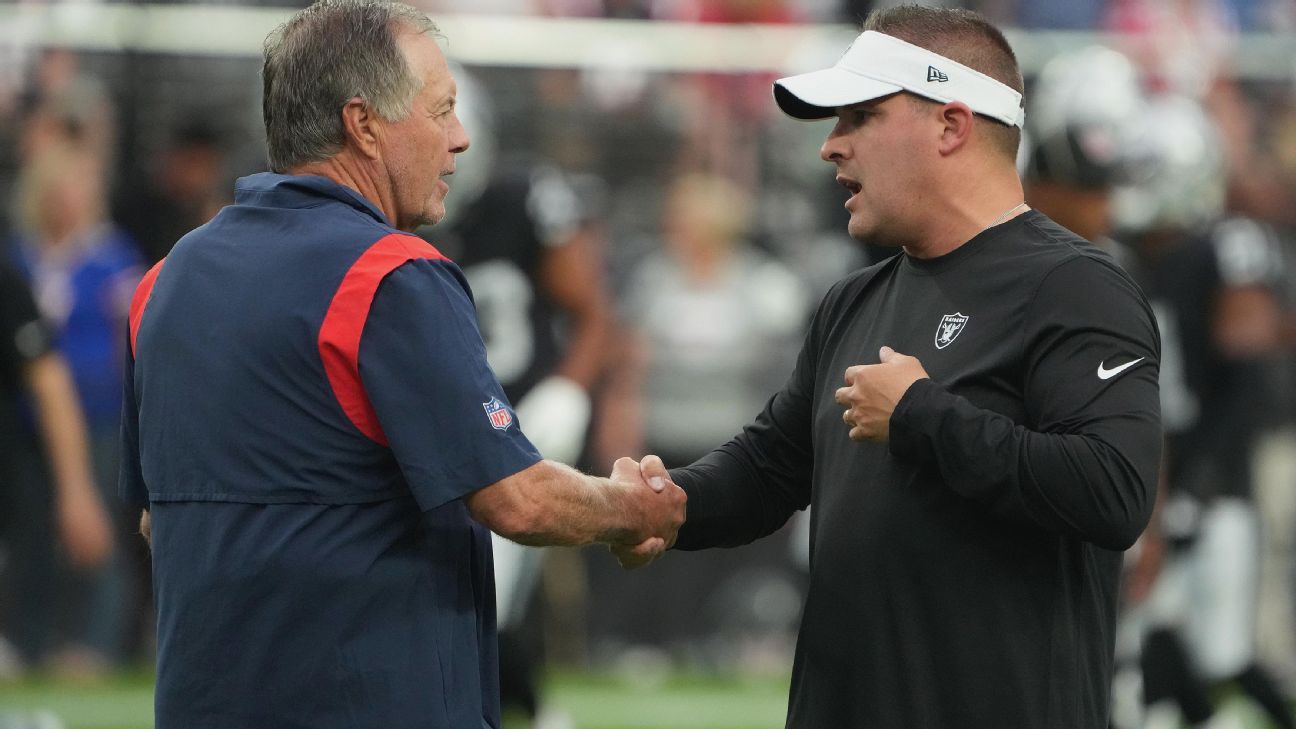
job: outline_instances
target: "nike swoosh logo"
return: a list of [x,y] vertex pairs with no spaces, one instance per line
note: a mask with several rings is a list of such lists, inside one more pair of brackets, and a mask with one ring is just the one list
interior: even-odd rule
[[1144,356],[1134,360],[1110,369],[1105,368],[1105,362],[1100,362],[1097,372],[1099,379],[1106,380],[1116,376],[1139,363],[1145,359]]

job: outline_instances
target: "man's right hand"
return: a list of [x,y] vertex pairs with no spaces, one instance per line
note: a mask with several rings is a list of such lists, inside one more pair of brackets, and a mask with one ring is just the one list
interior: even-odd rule
[[677,530],[684,521],[686,493],[670,482],[660,459],[651,456],[644,460],[649,466],[648,476],[641,472],[640,463],[626,457],[617,461],[609,478],[595,478],[555,462],[543,461],[466,496],[465,503],[472,517],[502,537],[530,546],[582,545],[596,542],[634,546],[652,538],[659,538],[658,553],[673,544]]
[[[624,568],[634,569],[651,563],[674,544],[678,530],[686,518],[687,495],[671,481],[667,470],[659,457],[651,455],[638,462],[628,458],[619,459],[614,466],[611,479],[614,483],[637,484],[640,490],[639,507],[643,509],[645,529],[639,534],[640,541],[611,544],[610,549]],[[645,484],[649,489],[642,489]]]

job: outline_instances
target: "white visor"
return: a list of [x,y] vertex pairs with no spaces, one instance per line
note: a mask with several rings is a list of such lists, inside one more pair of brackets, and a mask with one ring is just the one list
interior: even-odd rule
[[773,83],[775,100],[786,115],[801,119],[823,119],[834,115],[836,108],[871,100],[904,91],[941,103],[961,100],[974,112],[1020,128],[1025,120],[1021,94],[993,78],[938,54],[877,31],[866,31],[861,34],[834,67],[779,79]]

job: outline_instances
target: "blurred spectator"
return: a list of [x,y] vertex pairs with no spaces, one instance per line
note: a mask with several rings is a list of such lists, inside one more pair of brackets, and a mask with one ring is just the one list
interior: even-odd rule
[[[622,302],[623,318],[641,339],[642,379],[624,388],[622,402],[634,416],[606,424],[621,434],[640,433],[636,439],[608,452],[650,452],[662,455],[668,463],[691,463],[719,442],[724,442],[749,420],[787,372],[807,314],[807,291],[783,264],[752,248],[747,237],[753,202],[737,185],[717,176],[685,175],[671,184],[662,217],[663,249],[645,259],[633,273]],[[630,367],[619,371],[634,378]]]
[[1257,659],[1254,646],[1260,534],[1253,499],[1252,447],[1266,413],[1262,360],[1278,351],[1281,319],[1274,290],[1282,271],[1272,231],[1256,220],[1223,217],[1224,188],[1222,155],[1216,133],[1198,104],[1182,97],[1156,99],[1139,119],[1141,132],[1132,140],[1143,156],[1138,186],[1122,191],[1117,209],[1136,246],[1138,272],[1156,314],[1162,338],[1161,381],[1162,418],[1166,434],[1165,499],[1158,511],[1158,532],[1167,544],[1165,560],[1142,610],[1147,626],[1142,658],[1144,695],[1149,722],[1166,721],[1164,715],[1181,716],[1194,727],[1218,720],[1209,688],[1233,683],[1263,708],[1276,727],[1296,727],[1289,702]]
[[1122,35],[1123,48],[1145,72],[1150,90],[1186,95],[1198,99],[1207,92],[1236,43],[1237,21],[1230,8],[1221,0],[1110,0],[1105,23],[1106,28]]
[[[130,238],[106,220],[103,161],[87,145],[54,142],[42,147],[23,172],[19,185],[19,230],[10,252],[32,283],[41,312],[54,328],[56,344],[68,361],[88,427],[94,474],[106,503],[116,504],[115,491],[123,355],[129,298],[142,273],[142,259]],[[73,614],[65,616],[67,644],[54,659],[58,666],[74,673],[95,674],[120,657],[123,635],[126,580],[122,561],[116,557],[92,575],[72,577],[67,602]],[[113,508],[115,521],[124,526],[126,517]]]
[[[24,82],[28,73],[32,76],[28,85],[9,90],[0,89],[0,200],[11,201],[15,194],[13,186],[20,170],[47,145],[75,142],[95,151],[106,160],[111,155],[112,125],[111,110],[105,88],[96,80],[77,73],[77,56],[65,49],[48,49],[37,54],[15,47],[15,58],[26,61],[28,56],[33,56],[30,68],[23,62],[16,62],[12,69],[6,69]],[[0,234],[14,225],[7,205],[0,205]]]
[[204,121],[192,121],[177,128],[165,147],[157,157],[154,166],[138,179],[122,186],[113,203],[113,218],[137,243],[149,263],[155,262],[165,256],[180,237],[209,220],[221,207],[229,202],[225,166],[226,160],[219,133]]
[[[662,248],[642,261],[632,273],[621,302],[622,319],[633,332],[631,350],[615,370],[600,429],[600,463],[618,453],[656,453],[670,466],[691,463],[718,443],[727,441],[752,417],[789,372],[808,314],[808,291],[784,264],[752,248],[747,236],[754,211],[751,198],[738,186],[719,176],[689,174],[671,182],[661,216]],[[592,622],[620,640],[676,649],[723,629],[725,620],[741,621],[742,608],[717,602],[753,592],[733,589],[733,580],[753,579],[753,571],[790,571],[785,539],[769,539],[738,554],[722,550],[708,555],[680,555],[626,581],[593,591]],[[668,591],[677,596],[667,602],[650,598]]]
[[66,49],[47,49],[34,68],[34,84],[25,105],[29,112],[23,122],[19,150],[20,162],[31,163],[47,146],[73,142],[87,152],[106,162],[112,158],[114,130],[112,109],[105,86],[98,80],[79,72],[77,55]]
[[[759,141],[773,107],[769,102],[771,85],[777,74],[767,73],[730,74],[718,73],[701,73],[682,77],[685,100],[682,105],[685,141],[679,163],[682,170],[716,174],[749,185],[748,193],[761,177],[761,153],[764,147]],[[665,19],[692,22],[734,24],[738,23],[793,24],[800,20],[787,0],[691,0],[677,3]]]

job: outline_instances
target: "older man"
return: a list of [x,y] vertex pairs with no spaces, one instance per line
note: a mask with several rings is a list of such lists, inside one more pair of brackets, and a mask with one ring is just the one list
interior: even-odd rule
[[132,307],[122,490],[152,533],[159,646],[156,719],[159,728],[499,727],[499,708],[490,542],[485,527],[526,544],[636,543],[647,553],[664,548],[683,519],[684,493],[658,479],[651,489],[632,460],[618,461],[611,480],[591,478],[538,457],[486,362],[467,285],[458,267],[408,230],[443,218],[448,177],[470,142],[455,113],[455,85],[427,18],[410,7],[373,0],[324,0],[296,14],[265,44],[264,109],[272,173],[241,179],[234,204],[181,240],[141,284]]
[[798,729],[1103,729],[1106,721],[1120,552],[1138,537],[1151,512],[1160,441],[1157,378],[1159,340],[1151,311],[1140,291],[1107,255],[1026,205],[1014,164],[1021,121],[1021,79],[1012,51],[1000,33],[976,14],[960,10],[901,7],[877,12],[834,68],[777,81],[774,94],[782,110],[798,119],[836,118],[821,153],[848,192],[849,230],[854,237],[901,249],[903,253],[844,279],[823,299],[791,378],[752,425],[723,447],[673,474],[691,498],[677,549],[745,544],[778,529],[794,511],[813,503],[810,586],[796,653],[787,726]]

